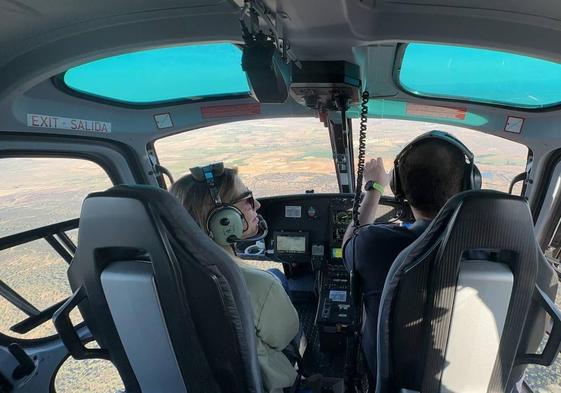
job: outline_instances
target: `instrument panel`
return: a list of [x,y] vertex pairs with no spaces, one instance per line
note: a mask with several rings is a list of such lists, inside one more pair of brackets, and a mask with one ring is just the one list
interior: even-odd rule
[[[261,207],[259,212],[264,217],[268,224],[269,232],[265,240],[265,248],[268,255],[288,263],[297,264],[312,264],[320,259],[329,260],[342,259],[342,240],[347,227],[352,220],[352,210],[354,194],[304,194],[297,195],[273,197],[260,199]],[[404,207],[392,198],[382,197],[378,210],[376,222],[387,222],[403,217]]]

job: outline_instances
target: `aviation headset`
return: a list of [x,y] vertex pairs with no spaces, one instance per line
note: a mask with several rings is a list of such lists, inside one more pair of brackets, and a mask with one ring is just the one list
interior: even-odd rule
[[391,175],[390,184],[391,189],[397,200],[405,200],[405,195],[401,181],[400,171],[404,160],[413,147],[429,140],[438,140],[449,144],[455,147],[461,151],[467,160],[465,163],[463,180],[462,185],[462,191],[471,190],[476,190],[481,188],[481,174],[474,162],[474,155],[462,142],[453,136],[443,131],[433,130],[422,135],[416,138],[402,149],[402,150],[397,156],[394,161],[394,168]]
[[206,230],[210,237],[217,243],[224,246],[229,245],[241,240],[248,241],[252,241],[261,239],[267,235],[267,225],[263,218],[258,214],[259,221],[258,226],[259,230],[256,235],[242,240],[243,232],[248,229],[249,225],[240,209],[232,204],[222,202],[220,197],[216,179],[224,174],[224,167],[223,163],[215,163],[202,167],[189,168],[194,180],[200,182],[204,182],[208,188],[214,207],[208,215],[206,222]]

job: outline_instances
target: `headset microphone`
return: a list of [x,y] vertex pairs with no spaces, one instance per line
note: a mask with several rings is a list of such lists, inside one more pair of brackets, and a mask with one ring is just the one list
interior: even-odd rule
[[240,241],[248,242],[261,240],[267,236],[268,232],[268,225],[264,219],[261,215],[257,215],[258,221],[258,230],[256,234],[250,237],[246,238],[239,238],[235,235],[231,235],[226,239],[229,244],[234,243]]
[[248,238],[242,239],[244,241],[255,241],[260,240],[266,237],[268,233],[268,226],[266,222],[262,216],[258,214],[257,216],[258,220],[258,231],[255,235]]

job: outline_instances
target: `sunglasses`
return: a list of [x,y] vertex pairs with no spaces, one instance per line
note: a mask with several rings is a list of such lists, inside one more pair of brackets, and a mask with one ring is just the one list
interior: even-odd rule
[[252,191],[249,191],[249,190],[239,195],[241,196],[231,203],[234,204],[245,200],[246,201],[251,205],[252,209],[255,209],[255,199],[254,199]]

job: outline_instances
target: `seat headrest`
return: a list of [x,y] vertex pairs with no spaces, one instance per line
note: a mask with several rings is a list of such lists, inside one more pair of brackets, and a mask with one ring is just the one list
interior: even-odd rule
[[[526,310],[529,304],[537,275],[539,248],[535,239],[531,214],[527,202],[522,198],[491,190],[479,190],[459,193],[449,200],[422,235],[397,256],[388,273],[381,299],[378,323],[378,385],[382,390],[392,383],[395,373],[400,373],[400,378],[419,384],[424,375],[427,384],[434,379],[426,377],[436,370],[441,370],[443,357],[439,351],[429,351],[426,358],[420,359],[422,353],[410,347],[412,356],[391,355],[392,343],[411,341],[404,345],[415,345],[434,336],[427,347],[417,348],[445,348],[447,335],[442,333],[448,331],[451,314],[449,303],[453,300],[461,261],[466,251],[506,251],[514,257],[507,263],[515,278],[513,298],[520,299],[515,302],[517,309]],[[523,326],[522,312],[510,312],[506,321],[508,328],[504,336],[504,342],[518,342]],[[515,355],[516,347],[505,345],[501,347],[500,358],[507,364]],[[417,367],[401,368],[393,365],[393,361],[400,363],[413,362]],[[414,328],[408,325],[409,317],[417,321]],[[502,369],[496,373],[511,371]]]
[[[197,224],[188,212],[174,196],[168,192],[158,187],[147,185],[117,185],[105,191],[90,194],[86,199],[101,197],[107,197],[128,198],[137,200],[147,206],[164,222],[166,229],[188,249],[192,252],[196,253],[195,257],[203,264],[210,260],[216,260],[216,253],[220,254],[219,259],[224,258],[224,250],[216,245]],[[204,254],[209,252],[212,254]]]

